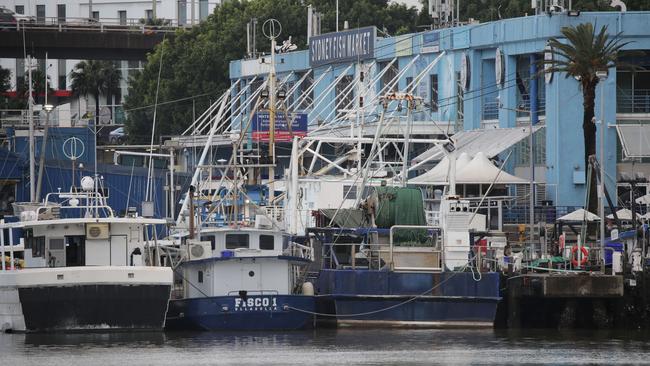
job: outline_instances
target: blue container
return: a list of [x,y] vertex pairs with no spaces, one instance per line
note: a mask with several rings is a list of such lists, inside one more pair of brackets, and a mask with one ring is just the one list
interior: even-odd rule
[[[230,250],[225,250],[221,251],[221,257],[224,258],[230,258],[234,257],[234,252]],[[611,259],[610,260],[611,262]]]
[[612,257],[613,251],[619,252],[623,252],[623,245],[622,243],[614,242],[607,242],[605,246],[607,248],[612,248],[613,250],[614,251],[606,249],[605,252],[605,264],[607,265],[611,265],[612,263]]

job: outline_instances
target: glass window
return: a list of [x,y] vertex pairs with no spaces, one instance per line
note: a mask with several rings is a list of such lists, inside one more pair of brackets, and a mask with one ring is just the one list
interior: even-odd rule
[[62,59],[58,59],[58,89],[61,90],[66,90],[67,86],[67,81],[66,64],[66,60]]
[[199,19],[201,20],[205,20],[209,14],[208,13],[208,1],[206,0],[199,0]]
[[[392,63],[388,62],[379,63],[379,67],[380,73],[386,70],[381,79],[380,87],[381,89],[381,94],[390,92],[397,91],[398,87],[398,83],[394,80],[399,72],[399,69],[396,62]],[[390,84],[391,88],[387,88],[385,87]]]
[[93,11],[92,14],[92,18],[96,20],[99,20],[100,18],[99,11]]
[[347,109],[353,109],[354,87],[351,85],[353,78],[350,74],[342,77],[339,81],[336,86],[336,102],[337,116],[343,115],[347,112],[340,112],[340,110]]
[[430,108],[431,112],[437,112],[438,110],[438,76],[436,75],[431,75],[430,78]]
[[274,250],[274,236],[270,235],[260,235],[259,242],[259,249],[264,250]]
[[198,271],[198,281],[199,283],[203,283],[203,271]]
[[45,5],[36,5],[36,9],[37,21],[42,23],[45,22],[45,16],[46,18],[45,11]]
[[125,10],[121,10],[119,11],[118,12],[119,24],[122,25],[127,25],[127,11]]
[[66,5],[64,4],[58,4],[57,7],[57,18],[59,23],[62,23],[66,21]]
[[249,248],[249,234],[226,234],[226,249]]
[[145,10],[145,19],[150,20],[154,19],[153,18],[153,11],[152,9],[149,9]]
[[18,14],[24,14],[24,9],[25,11],[24,5],[16,5],[15,8],[15,12]]
[[187,23],[187,4],[186,0],[179,0],[178,3],[178,25],[186,25]]

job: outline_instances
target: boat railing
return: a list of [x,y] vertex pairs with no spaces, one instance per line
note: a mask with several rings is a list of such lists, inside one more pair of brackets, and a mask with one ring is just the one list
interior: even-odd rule
[[236,290],[234,291],[230,291],[228,292],[228,296],[232,296],[241,295],[243,291],[246,295],[279,295],[279,292],[276,290],[246,290],[242,291],[240,290]]
[[314,257],[313,252],[313,247],[293,242],[290,242],[289,247],[288,245],[286,253],[292,256],[301,258],[309,260],[313,260]]
[[441,241],[436,241],[435,246],[413,246],[405,247],[399,251],[404,250],[414,255],[423,254],[428,254],[433,256],[434,258],[433,262],[438,264],[436,265],[410,265],[408,266],[396,265],[395,257],[396,247],[395,238],[394,234],[396,230],[402,229],[417,230],[427,230],[427,231],[440,229],[438,226],[420,225],[392,225],[389,231],[389,265],[392,270],[400,271],[443,271],[444,255],[444,247]]

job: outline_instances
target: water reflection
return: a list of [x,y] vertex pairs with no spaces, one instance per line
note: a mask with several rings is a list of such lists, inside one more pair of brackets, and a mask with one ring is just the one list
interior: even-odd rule
[[3,363],[15,365],[41,365],[46,360],[48,365],[74,366],[79,365],[209,365],[213,364],[262,365],[318,364],[326,365],[369,364],[450,364],[454,365],[475,364],[510,364],[515,363],[538,364],[636,364],[648,362],[650,354],[645,348],[649,332],[621,331],[489,330],[444,330],[326,329],[306,332],[264,333],[193,332],[189,333],[92,333],[52,334],[12,334],[0,336],[0,352],[3,356]]

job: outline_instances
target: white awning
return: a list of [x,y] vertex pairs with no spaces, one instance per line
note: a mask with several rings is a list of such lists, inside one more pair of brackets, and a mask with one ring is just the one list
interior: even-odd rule
[[[628,220],[626,221],[632,220],[632,211],[628,209],[624,208],[626,209],[619,209],[616,213],[619,220]],[[609,219],[614,219],[614,214],[610,214],[606,216]],[[638,213],[637,216],[639,216]]]
[[[528,184],[529,181],[512,175],[501,170],[492,163],[482,152],[478,152],[474,158],[469,161],[469,155],[463,152],[457,160],[456,179],[456,184],[490,184],[494,182],[496,184]],[[425,185],[446,185],[448,182],[449,164],[446,158],[432,170],[419,176],[409,180],[408,184]]]
[[[477,129],[456,133],[453,137],[456,143],[456,148],[459,153],[465,152],[471,156],[475,156],[479,152],[483,152],[489,159],[506,150],[529,136],[529,126],[512,128],[499,128]],[[439,146],[435,146],[412,159],[412,163],[418,163],[432,156],[431,161],[441,161],[445,155]],[[544,125],[536,125],[533,129],[533,133],[544,127]]]
[[587,222],[592,222],[600,220],[599,216],[592,213],[583,209],[579,209],[557,219],[557,221],[574,222],[580,222],[586,219]]
[[650,124],[616,124],[617,133],[623,149],[624,158],[639,158],[650,157]]

